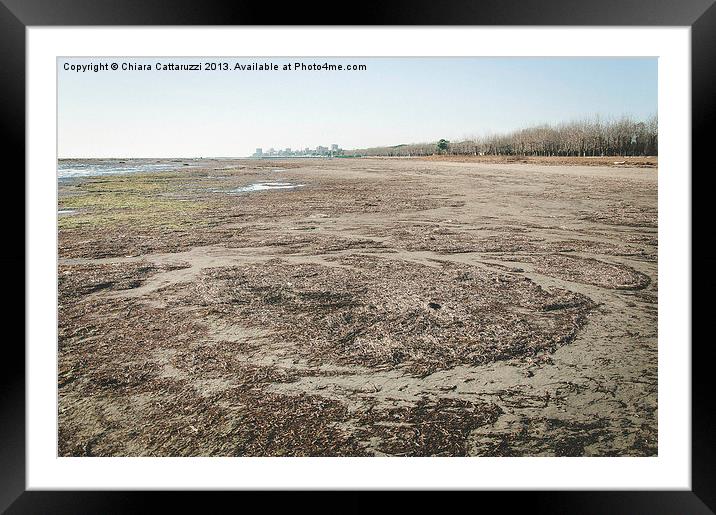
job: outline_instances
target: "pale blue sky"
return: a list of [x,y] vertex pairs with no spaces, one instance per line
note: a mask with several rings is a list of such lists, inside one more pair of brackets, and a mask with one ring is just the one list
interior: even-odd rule
[[[559,122],[597,115],[610,119],[626,115],[641,119],[657,113],[657,58],[251,58],[159,58],[113,59],[72,58],[58,60],[58,157],[225,157],[250,155],[256,147],[301,148],[336,143],[344,149],[448,139],[458,140],[468,136],[503,131],[546,122]],[[207,62],[227,62],[232,71],[108,71],[78,73],[64,70],[64,64],[113,63],[200,63]],[[367,71],[233,71],[234,63],[270,62],[281,65],[300,61],[307,63],[366,64]]]

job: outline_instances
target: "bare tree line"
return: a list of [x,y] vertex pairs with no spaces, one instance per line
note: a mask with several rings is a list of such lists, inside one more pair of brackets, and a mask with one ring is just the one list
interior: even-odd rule
[[424,156],[437,154],[462,155],[552,156],[658,156],[658,121],[655,115],[646,120],[640,121],[627,117],[614,120],[604,121],[597,117],[591,119],[562,123],[554,125],[546,124],[499,134],[468,138],[458,142],[450,142],[446,149],[435,142],[422,143],[360,149],[345,152],[358,156]]

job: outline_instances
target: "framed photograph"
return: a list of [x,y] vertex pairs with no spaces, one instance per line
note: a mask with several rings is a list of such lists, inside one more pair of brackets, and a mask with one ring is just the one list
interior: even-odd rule
[[[712,219],[696,211],[691,178],[708,179],[706,129],[714,114],[716,7],[708,0],[669,5],[644,0],[599,5],[547,2],[423,3],[338,20],[330,5],[277,12],[192,2],[2,2],[3,109],[8,152],[25,172],[19,186],[26,192],[23,260],[8,257],[5,266],[25,268],[25,348],[11,341],[4,379],[1,507],[10,513],[94,513],[147,511],[146,499],[186,489],[201,492],[201,501],[171,497],[185,508],[204,500],[210,492],[255,490],[476,490],[482,496],[510,495],[521,508],[545,513],[714,513],[713,409],[706,369],[712,353],[707,339],[692,338],[694,314],[706,315],[715,286],[709,258],[694,260],[693,222]],[[360,497],[354,492],[347,506],[360,512]]]

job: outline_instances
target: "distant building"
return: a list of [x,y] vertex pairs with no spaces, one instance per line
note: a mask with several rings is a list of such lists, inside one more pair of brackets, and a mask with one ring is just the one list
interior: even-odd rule
[[319,145],[314,149],[307,147],[303,149],[293,150],[289,147],[277,150],[271,147],[265,153],[262,148],[257,148],[252,157],[302,157],[323,156],[330,157],[344,154],[343,151],[337,144],[332,144],[328,147]]

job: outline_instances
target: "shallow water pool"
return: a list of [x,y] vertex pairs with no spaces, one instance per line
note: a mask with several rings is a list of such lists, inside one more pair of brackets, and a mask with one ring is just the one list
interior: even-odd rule
[[305,186],[302,184],[297,184],[286,182],[271,181],[273,182],[261,182],[255,183],[228,191],[230,193],[240,193],[260,191],[286,189],[292,189]]

